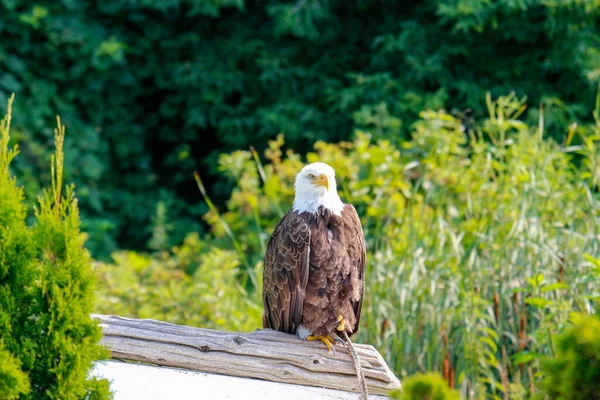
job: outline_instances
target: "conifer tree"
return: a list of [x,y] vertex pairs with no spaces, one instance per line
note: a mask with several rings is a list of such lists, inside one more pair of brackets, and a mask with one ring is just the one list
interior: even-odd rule
[[9,149],[9,133],[11,118],[11,109],[13,97],[8,102],[7,114],[0,123],[0,360],[0,398],[15,398],[20,394],[30,393],[30,383],[27,375],[23,370],[32,364],[33,343],[28,340],[26,336],[21,336],[23,325],[26,321],[26,314],[32,305],[32,297],[30,287],[34,274],[34,253],[30,241],[30,236],[25,223],[26,213],[22,188],[18,187],[15,178],[10,174],[9,165],[18,153],[17,147]]
[[56,150],[51,164],[52,188],[44,191],[35,210],[36,222],[32,228],[27,227],[23,193],[9,169],[11,162],[18,153],[18,148],[9,149],[12,96],[6,117],[2,121],[0,136],[0,360],[0,398],[41,399],[110,399],[107,381],[87,377],[93,362],[105,355],[98,343],[101,335],[100,329],[89,316],[92,311],[95,281],[88,253],[83,247],[78,209],[73,186],[68,186],[62,196],[63,146],[65,129],[59,120],[55,135]]

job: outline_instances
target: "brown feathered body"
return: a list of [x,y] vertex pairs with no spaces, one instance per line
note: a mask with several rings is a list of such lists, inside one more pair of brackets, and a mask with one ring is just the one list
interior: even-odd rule
[[296,335],[299,325],[314,336],[327,335],[336,332],[337,319],[340,314],[346,321],[346,332],[351,336],[358,331],[364,288],[365,262],[365,242],[360,220],[353,206],[346,203],[339,216],[328,209],[320,207],[316,213],[289,211],[281,220],[273,232],[266,251],[263,281],[263,300],[264,306],[263,327]]

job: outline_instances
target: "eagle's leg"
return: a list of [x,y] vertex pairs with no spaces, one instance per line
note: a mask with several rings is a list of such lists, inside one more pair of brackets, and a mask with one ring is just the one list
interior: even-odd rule
[[342,315],[337,316],[337,320],[336,329],[339,331],[345,331],[346,322]]
[[333,342],[335,341],[334,337],[321,335],[322,336],[315,336],[311,335],[306,337],[307,342],[308,341],[312,341],[319,340],[325,344],[327,346],[328,352],[332,352],[335,357],[336,353],[334,346],[333,348]]

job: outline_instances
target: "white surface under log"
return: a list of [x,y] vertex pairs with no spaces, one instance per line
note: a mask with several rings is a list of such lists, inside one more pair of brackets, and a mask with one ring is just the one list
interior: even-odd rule
[[[235,333],[183,326],[152,320],[139,320],[113,316],[94,315],[103,330],[102,344],[110,350],[112,358],[186,369],[214,374],[248,378],[255,378],[269,381],[358,392],[358,383],[351,356],[345,347],[336,344],[336,355],[329,354],[321,342],[306,342],[294,336],[270,330],[258,330],[247,333]],[[389,390],[401,387],[400,382],[389,369],[380,354],[370,345],[355,344],[371,394],[386,394]]]
[[[93,371],[94,376],[110,379],[114,400],[265,400],[357,400],[360,394],[338,390],[296,385],[246,378],[210,374],[202,372],[140,364],[127,363],[116,360],[97,362]],[[386,400],[387,396],[377,395],[370,395],[368,400]]]

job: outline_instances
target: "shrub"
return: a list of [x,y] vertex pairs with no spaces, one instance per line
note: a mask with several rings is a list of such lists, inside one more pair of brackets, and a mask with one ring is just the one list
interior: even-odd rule
[[544,375],[541,386],[543,390],[541,399],[571,400],[600,399],[600,319],[596,316],[589,316],[583,317],[575,315],[576,323],[556,338],[556,352],[554,357],[546,359],[542,364],[542,371]]
[[[249,293],[245,287],[243,277],[256,277],[256,273],[241,275],[239,268],[241,260],[236,252],[206,246],[199,238],[198,234],[190,234],[181,246],[152,255],[144,255],[129,251],[124,251],[113,254],[113,263],[97,263],[97,269],[100,281],[98,295],[103,300],[96,304],[95,312],[137,318],[149,318],[186,325],[244,331],[251,330],[259,326],[261,319],[260,293],[254,290]],[[256,281],[249,287],[260,286],[260,282]]]
[[81,399],[88,396],[97,399],[111,398],[107,382],[87,377],[93,361],[106,355],[98,344],[101,335],[100,328],[90,318],[95,282],[88,253],[83,247],[83,239],[79,229],[79,215],[72,185],[68,187],[62,196],[62,179],[64,127],[59,123],[55,135],[56,151],[52,161],[52,189],[44,192],[35,211],[35,223],[31,228],[25,225],[26,212],[22,190],[8,169],[18,149],[9,149],[9,134],[12,98],[9,102],[8,112],[0,128],[0,356],[2,363],[0,370],[0,397],[28,399]]
[[397,390],[389,394],[392,399],[406,400],[458,400],[460,396],[458,392],[449,388],[447,383],[439,373],[427,373],[425,374],[416,374],[404,380],[402,391]]
[[0,399],[15,399],[21,394],[29,394],[30,390],[30,384],[27,374],[22,371],[20,361],[7,351],[0,342],[0,360],[3,360],[0,364]]

